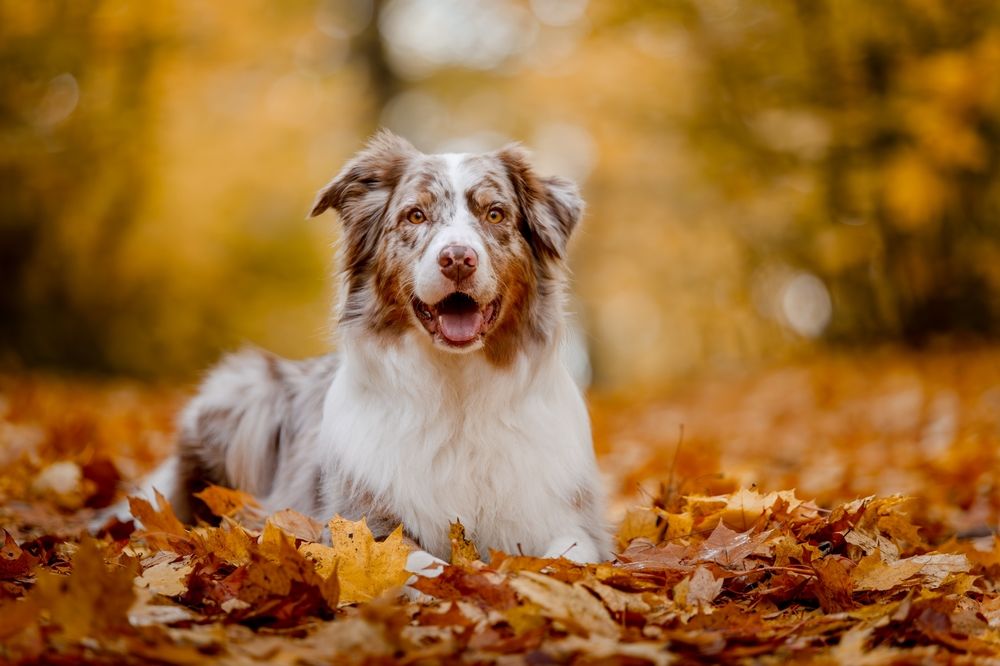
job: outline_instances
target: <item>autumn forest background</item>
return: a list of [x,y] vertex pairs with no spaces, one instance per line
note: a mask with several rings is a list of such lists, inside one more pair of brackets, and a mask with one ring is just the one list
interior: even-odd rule
[[[177,662],[223,652],[236,661],[286,651],[309,663],[338,654],[344,621],[395,655],[485,659],[540,650],[552,659],[716,660],[880,658],[973,659],[1000,648],[1000,345],[1000,6],[988,0],[658,0],[317,0],[214,2],[183,0],[0,0],[0,464],[0,513],[8,542],[0,556],[32,567],[0,564],[0,603],[29,608],[25,623],[1,630],[0,659],[111,658],[169,642]],[[449,589],[426,589],[439,599],[474,599],[487,618],[426,602],[365,605],[327,588],[329,569],[292,582],[314,605],[288,611],[272,589],[264,617],[250,612],[205,589],[280,552],[278,532],[250,532],[238,558],[218,564],[196,533],[164,520],[160,536],[115,533],[77,547],[85,521],[170,451],[174,416],[204,367],[225,351],[249,342],[295,358],[331,350],[332,254],[340,231],[334,218],[305,219],[314,193],[375,130],[384,125],[428,152],[489,150],[519,140],[532,150],[539,170],[579,181],[589,208],[572,250],[575,369],[588,386],[597,448],[609,489],[623,567],[582,571],[507,561],[489,576],[459,557]],[[146,608],[144,619],[66,629],[67,607],[102,611],[102,595],[79,592],[73,606],[50,576],[115,562],[135,555],[140,578],[157,565],[173,572],[175,586],[140,594],[118,579],[121,605]],[[284,518],[277,524],[294,537],[292,551],[318,554],[318,534]],[[712,538],[751,547],[738,558],[706,556]],[[582,590],[604,605],[597,611],[580,597],[557,608],[550,596]],[[260,637],[259,628],[297,630],[293,642]],[[151,561],[148,552],[170,547],[178,559]],[[760,623],[736,627],[737,613]]]

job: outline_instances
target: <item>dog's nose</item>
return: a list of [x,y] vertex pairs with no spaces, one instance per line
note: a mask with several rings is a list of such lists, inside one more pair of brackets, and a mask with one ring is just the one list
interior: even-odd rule
[[478,264],[478,255],[472,247],[459,245],[448,245],[440,252],[438,260],[442,274],[449,279],[457,283],[474,273]]

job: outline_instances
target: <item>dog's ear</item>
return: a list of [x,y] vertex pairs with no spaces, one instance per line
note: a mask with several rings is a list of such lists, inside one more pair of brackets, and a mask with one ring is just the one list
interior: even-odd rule
[[351,213],[375,212],[383,207],[392,189],[402,174],[408,161],[419,153],[408,141],[383,128],[373,136],[362,150],[344,166],[338,175],[319,192],[308,217],[318,216],[329,208],[336,210],[346,222],[357,216]]
[[514,186],[521,212],[521,230],[536,254],[541,258],[561,259],[565,257],[568,241],[582,217],[584,205],[576,183],[560,177],[538,177],[530,166],[528,153],[518,144],[511,144],[499,150],[495,155],[503,164]]

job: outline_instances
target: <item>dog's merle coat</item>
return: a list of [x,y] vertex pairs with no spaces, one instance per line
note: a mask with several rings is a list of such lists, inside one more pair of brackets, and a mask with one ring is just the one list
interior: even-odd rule
[[[311,215],[333,208],[344,222],[340,252],[339,354],[295,362],[250,349],[227,357],[212,371],[182,416],[178,455],[157,482],[171,486],[169,495],[185,519],[199,514],[199,501],[190,496],[209,482],[236,487],[258,496],[268,509],[292,508],[324,520],[337,513],[353,520],[365,516],[376,535],[385,535],[400,522],[413,539],[434,556],[448,556],[448,524],[459,518],[483,554],[492,549],[593,561],[609,555],[602,497],[584,402],[561,360],[566,245],[583,212],[576,186],[562,179],[537,177],[520,147],[512,146],[487,154],[425,155],[391,133],[381,132],[320,193]],[[444,269],[446,253],[456,246],[478,258],[472,274],[453,280]]]

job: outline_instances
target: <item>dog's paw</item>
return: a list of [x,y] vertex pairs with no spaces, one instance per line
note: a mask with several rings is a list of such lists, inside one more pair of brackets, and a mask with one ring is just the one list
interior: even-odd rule
[[433,578],[441,575],[447,563],[425,551],[417,549],[412,551],[408,556],[405,569],[412,574],[403,587],[403,594],[410,602],[423,602],[430,601],[435,598],[416,589],[412,585],[417,582],[418,577]]

